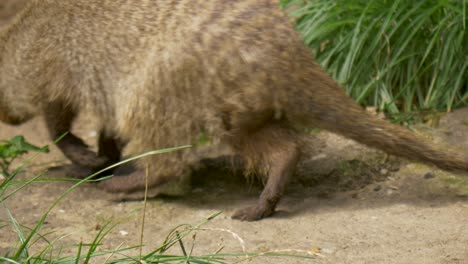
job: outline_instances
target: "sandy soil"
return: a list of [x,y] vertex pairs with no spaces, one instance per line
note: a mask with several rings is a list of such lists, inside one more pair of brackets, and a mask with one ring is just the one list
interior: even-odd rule
[[[256,185],[251,186],[241,177],[232,175],[218,168],[208,168],[197,172],[194,176],[192,190],[184,196],[176,198],[157,198],[149,201],[146,216],[145,237],[146,251],[160,244],[172,228],[182,223],[196,223],[221,210],[226,212],[208,224],[207,228],[219,228],[231,230],[244,239],[246,249],[250,252],[294,249],[319,252],[320,256],[313,260],[285,259],[256,259],[249,263],[386,263],[465,263],[468,259],[468,184],[466,179],[418,164],[402,162],[392,158],[384,162],[384,155],[332,134],[322,132],[311,138],[309,153],[301,163],[296,176],[279,208],[279,212],[272,218],[252,223],[233,221],[229,217],[235,209],[254,203],[260,191],[260,187]],[[89,243],[108,220],[128,218],[105,238],[103,250],[138,244],[141,225],[140,214],[130,214],[144,205],[141,201],[125,202],[116,201],[115,196],[101,191],[90,183],[78,188],[53,209],[42,232],[50,239],[65,236],[56,246],[75,244],[81,241]],[[40,217],[59,195],[70,187],[72,183],[37,183],[23,190],[8,201],[7,205],[20,223],[27,227],[33,227]],[[463,121],[468,115],[468,108],[449,115],[442,120],[441,128],[435,131],[429,129],[425,132],[468,147],[468,128]],[[215,231],[200,231],[197,235],[195,254],[207,254],[216,251],[220,246],[224,246],[223,252],[242,252],[240,244],[227,233]],[[42,120],[40,118],[19,127],[0,126],[0,138],[9,138],[17,134],[23,134],[32,142],[39,145],[48,144],[49,140]],[[51,154],[39,156],[19,179],[31,179],[49,165],[64,163],[64,157],[53,146]],[[0,243],[0,253],[13,245],[16,235],[7,228],[3,228]],[[87,121],[77,125],[77,133],[92,144],[94,132]],[[0,219],[7,219],[4,211],[0,211]],[[432,172],[435,178],[428,177],[427,172]],[[176,247],[174,253],[182,253]]]
[[[231,220],[230,216],[234,210],[254,203],[262,188],[257,184],[248,184],[240,175],[233,175],[220,168],[210,166],[194,173],[191,191],[181,197],[162,197],[150,200],[147,206],[144,234],[145,253],[161,244],[172,228],[183,223],[197,223],[219,210],[225,212],[204,227],[212,230],[197,231],[194,254],[210,254],[223,247],[222,252],[243,252],[239,241],[226,232],[213,230],[219,228],[235,232],[244,240],[246,250],[250,252],[261,252],[285,249],[294,249],[318,253],[313,259],[281,258],[264,258],[254,259],[247,263],[468,263],[468,185],[466,177],[458,176],[418,164],[402,161],[326,132],[310,135],[305,155],[291,184],[274,217],[251,223]],[[42,231],[49,240],[61,237],[56,246],[90,242],[108,220],[124,220],[104,239],[102,250],[139,244],[141,225],[141,213],[133,213],[144,206],[141,201],[121,202],[115,196],[99,190],[92,184],[85,184],[76,189],[52,210]],[[6,204],[18,221],[25,227],[32,228],[51,204],[73,184],[69,182],[36,183],[13,196]],[[468,109],[462,109],[443,117],[437,130],[421,127],[417,130],[439,141],[443,140],[468,150]],[[18,127],[13,127],[0,124],[0,138],[5,140],[20,133],[36,145],[50,144],[43,120],[39,118]],[[30,179],[51,165],[62,164],[67,161],[55,147],[51,146],[51,153],[40,156],[20,175],[19,179]],[[10,225],[0,229],[0,256],[15,245],[16,237]],[[74,131],[92,145],[96,142],[92,123],[84,119],[77,123]],[[8,223],[5,209],[0,208],[0,221]],[[7,13],[0,11],[0,22],[5,18]],[[50,173],[43,177],[64,177]],[[173,253],[181,254],[180,249],[175,247]],[[33,250],[40,250],[40,242]],[[128,254],[138,254],[136,249]]]

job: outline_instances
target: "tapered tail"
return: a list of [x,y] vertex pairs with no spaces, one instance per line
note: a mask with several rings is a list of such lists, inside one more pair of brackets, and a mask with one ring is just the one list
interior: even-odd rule
[[379,149],[387,153],[406,158],[412,160],[434,165],[442,169],[453,171],[463,171],[468,172],[468,154],[450,147],[435,143],[404,128],[381,119],[367,112],[348,96],[344,92],[332,79],[321,70],[314,67],[311,80],[306,80],[301,84],[307,87],[295,90],[303,96],[293,96],[289,98],[288,114],[293,121],[298,121],[304,125],[323,128],[352,139],[371,147]]

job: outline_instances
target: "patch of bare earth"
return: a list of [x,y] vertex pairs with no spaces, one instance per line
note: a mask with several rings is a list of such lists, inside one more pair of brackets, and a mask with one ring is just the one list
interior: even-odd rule
[[[173,227],[183,223],[195,223],[220,210],[226,212],[208,224],[207,228],[218,228],[231,230],[244,239],[246,249],[251,252],[290,249],[319,252],[314,262],[321,263],[464,263],[468,258],[468,194],[466,177],[456,176],[424,165],[405,162],[364,147],[354,142],[326,132],[321,132],[309,139],[304,157],[291,184],[274,217],[251,223],[234,221],[229,217],[235,209],[255,203],[261,189],[257,184],[250,185],[240,176],[233,175],[218,167],[210,165],[194,174],[192,191],[181,197],[151,199],[148,204],[144,234],[146,251],[158,246]],[[140,214],[130,214],[143,207],[142,201],[124,202],[115,201],[115,197],[98,189],[92,184],[86,184],[75,190],[52,211],[42,232],[50,238],[65,236],[58,244],[75,244],[81,242],[91,242],[98,231],[108,220],[129,217],[104,239],[103,248],[114,248],[138,244],[141,225]],[[27,227],[33,227],[46,210],[72,183],[61,182],[57,183],[37,183],[23,190],[7,201],[7,205],[19,222]],[[466,148],[468,144],[468,127],[465,119],[468,115],[468,109],[462,109],[446,116],[442,119],[440,128],[436,130],[428,129],[425,133]],[[219,231],[201,231],[197,234],[195,254],[206,254],[214,252],[224,245],[222,252],[242,252],[242,247],[230,234]],[[35,145],[50,144],[42,119],[37,119],[19,127],[0,126],[0,138],[9,138],[17,134],[22,134]],[[28,180],[41,172],[48,166],[65,162],[64,158],[58,150],[52,147],[52,153],[38,157],[19,178]],[[91,122],[80,122],[76,127],[76,132],[92,145],[95,139]],[[14,232],[5,232],[11,228],[2,228],[2,238],[0,242],[0,254],[13,245],[16,237]],[[250,263],[308,263],[312,261],[293,258],[254,259]],[[7,219],[3,210],[0,214],[2,221]]]

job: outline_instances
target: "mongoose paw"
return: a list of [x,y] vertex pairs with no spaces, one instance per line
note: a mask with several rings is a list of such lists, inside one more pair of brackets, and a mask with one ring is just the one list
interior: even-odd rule
[[[126,187],[127,183],[117,177],[113,176],[112,178],[97,183],[97,187],[111,193],[125,192],[129,192],[134,191],[131,189]],[[131,180],[126,177],[129,181]],[[124,177],[126,176],[121,176]]]
[[101,169],[106,167],[112,164],[111,160],[107,156],[103,155],[99,155],[95,152],[89,149],[88,147],[81,139],[70,133],[57,143],[58,146],[67,158],[73,163],[77,165],[94,169]]
[[116,193],[122,192],[125,193],[130,193],[143,190],[145,189],[146,178],[145,175],[145,171],[141,170],[137,170],[130,166],[122,166],[115,169],[114,176],[101,182],[97,184],[98,188],[104,189],[106,191]]
[[237,210],[232,216],[232,219],[234,219],[242,221],[256,221],[266,217],[270,216],[274,213],[274,209],[270,209],[262,207],[263,206],[252,206]]
[[81,166],[86,167],[97,169],[105,168],[106,167],[112,164],[108,157],[102,156],[97,156],[95,152],[85,149],[80,149],[78,150],[77,150],[73,153],[72,158],[69,157],[72,161],[74,163]]
[[83,179],[93,174],[93,173],[92,169],[85,167],[73,164],[67,164],[69,165],[58,166],[50,168],[49,169],[49,173],[50,173],[54,175],[60,175],[61,177],[65,176],[71,178],[79,179]]

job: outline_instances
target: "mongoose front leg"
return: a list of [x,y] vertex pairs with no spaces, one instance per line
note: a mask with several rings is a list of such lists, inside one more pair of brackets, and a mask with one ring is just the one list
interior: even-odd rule
[[[83,179],[107,167],[120,161],[121,157],[122,150],[125,145],[124,143],[110,136],[104,132],[100,132],[98,140],[98,156],[107,158],[108,162],[99,167],[94,167],[84,166],[72,163],[72,164],[62,166],[53,168],[54,172],[60,170],[62,174],[66,175],[68,177],[74,178]],[[120,169],[123,165],[118,168],[109,169],[96,176],[95,178],[112,174],[115,170],[119,170],[121,173],[129,171],[129,165],[125,165],[125,169]]]
[[[93,151],[89,150],[88,146],[79,138],[72,133],[70,131],[72,123],[76,116],[75,111],[70,106],[66,106],[63,102],[56,101],[48,104],[45,110],[45,118],[50,135],[54,140],[62,136],[64,137],[60,140],[56,144],[66,157],[74,164],[83,167],[93,169],[93,170],[103,168],[111,163],[115,160],[119,160],[121,153],[113,154],[119,152],[115,150],[115,143],[109,143],[113,140],[104,136],[98,144],[106,147],[100,150],[100,156]],[[110,148],[107,151],[106,148]]]

